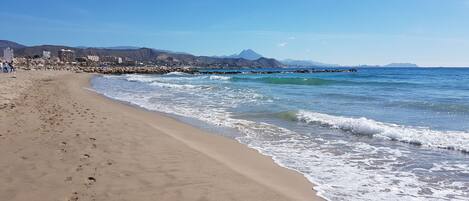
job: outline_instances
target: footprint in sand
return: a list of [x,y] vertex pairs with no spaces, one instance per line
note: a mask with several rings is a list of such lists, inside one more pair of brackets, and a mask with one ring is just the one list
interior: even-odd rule
[[65,178],[66,183],[67,182],[71,182],[72,181],[72,177],[70,176],[69,176]]
[[79,192],[74,192],[72,196],[67,200],[70,201],[78,201],[79,200],[78,193]]
[[87,159],[91,157],[89,154],[85,154],[79,159],[82,161]]
[[97,180],[93,177],[89,177],[88,176],[86,185],[88,186],[93,185],[96,181]]

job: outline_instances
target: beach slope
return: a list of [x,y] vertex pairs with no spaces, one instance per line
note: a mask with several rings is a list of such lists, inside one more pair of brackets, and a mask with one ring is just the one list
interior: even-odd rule
[[148,111],[107,99],[88,89],[91,74],[79,74],[67,72],[58,72],[19,72],[15,78],[5,74],[0,74],[0,200],[129,200],[217,200],[321,200],[312,189],[312,185],[300,174],[276,165],[271,159],[233,140],[208,133],[160,114]]

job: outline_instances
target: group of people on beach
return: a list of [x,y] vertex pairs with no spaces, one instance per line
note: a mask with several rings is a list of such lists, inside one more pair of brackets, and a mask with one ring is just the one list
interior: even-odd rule
[[9,62],[0,62],[0,66],[1,72],[6,73],[11,73],[16,71],[15,67],[13,66],[13,62],[7,63]]

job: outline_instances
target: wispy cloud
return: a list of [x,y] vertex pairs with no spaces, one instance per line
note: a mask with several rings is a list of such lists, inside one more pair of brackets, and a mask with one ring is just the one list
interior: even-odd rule
[[283,42],[278,43],[277,46],[280,47],[285,47],[289,45],[289,42],[286,42],[288,41],[292,41],[296,39],[296,37],[292,36],[289,37],[288,38],[287,36],[286,41]]
[[289,44],[286,42],[280,42],[282,43],[278,43],[277,46],[280,47],[285,47]]

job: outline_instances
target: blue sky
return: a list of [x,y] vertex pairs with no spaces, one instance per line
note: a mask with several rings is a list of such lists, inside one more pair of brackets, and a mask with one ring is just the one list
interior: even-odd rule
[[226,55],[250,48],[268,57],[278,58],[309,59],[322,62],[346,65],[369,64],[384,64],[394,62],[412,62],[424,66],[469,66],[469,0],[280,0],[234,0],[230,1],[212,0],[161,1],[157,0],[102,0],[98,1],[92,0],[69,1],[59,0],[12,0],[2,2],[0,9],[1,26],[0,31],[0,38],[14,41],[28,45],[49,44],[60,44],[76,46],[117,46],[124,45],[141,46],[187,52],[198,55]]

